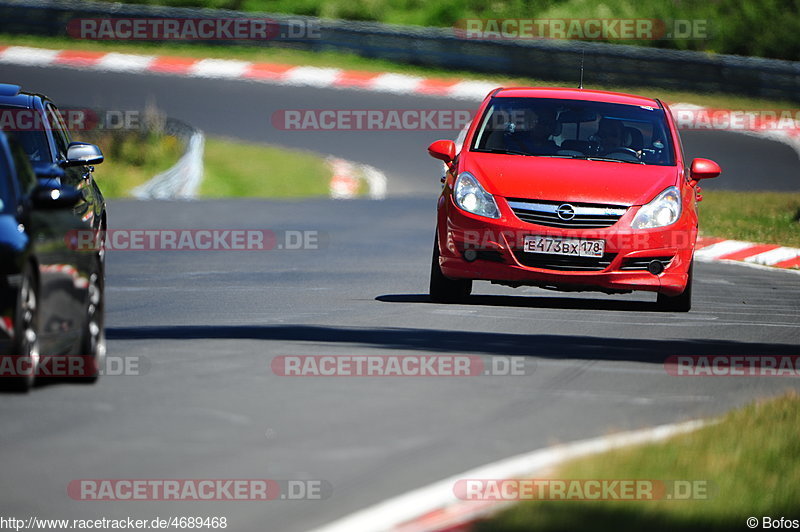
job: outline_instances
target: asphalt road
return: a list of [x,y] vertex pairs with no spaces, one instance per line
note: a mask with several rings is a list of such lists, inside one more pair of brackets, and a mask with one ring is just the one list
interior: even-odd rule
[[[322,231],[326,236],[324,249],[299,251],[159,252],[111,251],[108,257],[108,333],[110,354],[143,361],[145,375],[106,376],[94,387],[64,383],[37,388],[31,395],[0,397],[0,456],[4,465],[0,514],[68,518],[201,514],[229,516],[232,531],[299,531],[471,467],[556,442],[720,413],[755,398],[800,385],[795,379],[674,377],[665,373],[663,359],[674,354],[715,355],[796,354],[800,332],[800,284],[796,275],[724,265],[698,264],[695,309],[687,315],[654,312],[652,295],[610,296],[565,296],[534,289],[514,291],[479,283],[471,304],[451,306],[428,304],[425,296],[434,204],[428,199],[394,199],[381,202],[306,201],[295,203],[249,201],[110,203],[111,215],[118,228],[257,228]],[[334,486],[333,497],[325,501],[192,503],[73,501],[65,493],[69,481],[84,478],[234,478],[325,479]],[[272,358],[280,355],[427,354],[524,355],[530,376],[453,378],[303,378],[275,376],[269,368]]]
[[[686,315],[655,312],[652,295],[562,295],[531,288],[514,290],[479,283],[469,304],[448,306],[427,303],[426,293],[438,179],[436,162],[425,160],[424,145],[436,132],[407,136],[352,134],[318,139],[328,152],[381,165],[398,185],[394,192],[426,194],[382,201],[295,201],[109,202],[111,226],[126,229],[226,228],[320,231],[324,246],[318,250],[109,252],[107,276],[107,330],[110,355],[140,361],[143,375],[104,376],[96,386],[54,382],[27,395],[0,395],[0,456],[3,466],[0,516],[65,518],[223,515],[233,531],[303,531],[371,504],[482,464],[540,447],[626,429],[718,414],[753,399],[800,386],[797,380],[776,378],[693,378],[669,376],[663,359],[674,354],[713,355],[796,354],[800,338],[800,284],[796,275],[715,264],[697,265],[694,310]],[[110,107],[141,105],[151,94],[170,115],[186,119],[212,133],[312,147],[314,135],[289,137],[269,131],[268,111],[278,106],[315,107],[388,105],[391,96],[225,82],[63,72],[63,79],[50,72],[3,67],[4,79],[22,80],[59,100]],[[90,478],[235,478],[324,479],[334,486],[331,498],[321,501],[225,502],[91,502],[70,500],[65,489],[71,480]],[[473,354],[489,361],[503,355],[525,356],[527,376],[451,378],[303,378],[274,376],[269,366],[280,355],[431,354]],[[765,167],[765,175],[789,177],[790,158],[782,146],[768,143],[787,168],[758,153],[749,157]],[[745,155],[724,150],[727,139],[696,136],[734,162]],[[441,100],[400,98],[410,108],[453,105]],[[83,88],[69,88],[84,76]]]

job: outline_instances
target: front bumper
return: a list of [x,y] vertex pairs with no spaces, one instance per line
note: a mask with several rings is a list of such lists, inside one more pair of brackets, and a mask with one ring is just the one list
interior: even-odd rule
[[[493,220],[469,214],[456,207],[448,194],[441,197],[438,225],[439,229],[440,265],[444,275],[451,278],[486,280],[514,286],[529,285],[566,290],[592,290],[610,292],[624,292],[638,290],[653,291],[672,296],[679,295],[685,290],[696,239],[697,225],[693,210],[685,209],[679,221],[665,228],[642,230],[634,230],[629,226],[639,207],[631,207],[613,226],[602,229],[562,229],[520,221],[502,198],[497,198],[502,218]],[[600,259],[570,259],[562,256],[526,253],[522,249],[525,236],[538,235],[566,238],[600,240],[605,241],[605,256]],[[661,273],[653,274],[646,267],[654,259],[666,265]]]

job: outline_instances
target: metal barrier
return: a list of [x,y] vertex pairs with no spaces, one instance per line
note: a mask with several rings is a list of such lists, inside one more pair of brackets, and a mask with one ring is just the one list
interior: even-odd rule
[[[581,55],[585,53],[585,85],[591,87],[593,83],[608,85],[642,86],[688,90],[695,92],[720,92],[794,101],[800,101],[800,62],[601,43],[545,40],[517,41],[483,41],[462,39],[451,29],[388,25],[375,23],[336,21],[295,16],[247,13],[222,10],[175,8],[69,0],[0,0],[0,32],[65,36],[67,23],[73,18],[97,17],[226,18],[261,16],[273,19],[283,31],[295,20],[319,26],[318,38],[290,38],[275,40],[237,42],[258,46],[277,46],[316,51],[333,50],[414,64],[513,76],[525,76],[577,85]],[[230,40],[205,44],[231,44]]]
[[177,137],[185,147],[184,153],[172,167],[158,174],[143,184],[131,190],[133,196],[140,199],[190,199],[196,197],[203,175],[204,168],[203,159],[205,138],[202,131],[198,130],[186,123],[172,118],[167,118],[164,129],[165,134]]

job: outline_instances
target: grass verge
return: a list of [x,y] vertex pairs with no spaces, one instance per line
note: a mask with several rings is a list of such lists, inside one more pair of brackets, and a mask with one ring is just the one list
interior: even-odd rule
[[228,197],[293,198],[328,195],[330,177],[330,170],[321,156],[311,152],[212,138],[208,138],[206,142],[204,159],[205,171],[204,179],[200,187],[200,196],[213,198]]
[[[291,65],[344,68],[372,72],[391,72],[449,80],[476,79],[495,82],[499,86],[577,86],[577,79],[557,82],[531,78],[485,75],[467,71],[449,70],[398,63],[380,59],[366,58],[357,55],[331,51],[313,52],[277,47],[235,46],[219,46],[196,44],[127,43],[107,41],[88,41],[59,37],[27,36],[0,33],[0,45],[14,45],[56,49],[68,49],[155,55],[169,55],[182,57],[230,59],[257,62],[268,62]],[[592,82],[591,73],[587,71],[585,82],[587,88],[631,93],[661,99],[668,102],[685,102],[714,108],[755,109],[795,108],[796,104],[786,101],[779,101],[732,95],[671,90],[640,86],[622,86],[597,84]]]
[[645,530],[652,532],[745,530],[748,516],[798,519],[798,502],[800,498],[800,442],[797,437],[797,428],[800,424],[800,396],[794,391],[776,399],[757,402],[731,412],[718,424],[660,443],[619,450],[568,463],[551,476],[561,479],[623,479],[706,480],[713,495],[706,500],[570,501],[541,501],[521,503],[473,527],[474,532],[500,532],[590,530],[596,531]]
[[[204,176],[199,195],[212,198],[241,197],[295,198],[327,195],[331,172],[322,156],[309,152],[207,137],[204,156]],[[97,179],[106,198],[129,197],[133,189],[175,164],[183,152],[183,146],[175,137],[156,133],[121,132],[86,133],[79,135],[80,140],[94,143],[101,147],[106,158],[97,168]]]
[[800,248],[800,193],[768,192],[703,191],[704,201],[699,205],[700,227],[703,235],[771,244],[777,244]]

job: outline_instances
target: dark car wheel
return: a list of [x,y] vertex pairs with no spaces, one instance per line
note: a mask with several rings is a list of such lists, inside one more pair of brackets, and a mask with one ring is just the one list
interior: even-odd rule
[[435,239],[434,243],[430,279],[430,296],[432,301],[439,303],[456,303],[464,301],[470,294],[472,289],[472,280],[456,280],[450,279],[443,275],[439,263],[439,249],[438,244]]
[[83,366],[85,373],[78,380],[82,382],[91,383],[96,382],[105,363],[106,343],[104,325],[104,280],[101,266],[96,273],[90,275],[87,298],[86,318],[83,329],[80,354],[83,358]]
[[10,390],[27,392],[34,385],[40,361],[39,340],[39,291],[32,268],[28,266],[23,274],[17,300],[14,333],[14,349],[12,357],[14,373],[3,379],[3,384]]
[[689,268],[688,279],[686,287],[683,293],[677,296],[668,296],[659,293],[657,297],[657,304],[660,309],[664,311],[679,312],[686,312],[690,311],[692,303],[693,266],[693,261]]

